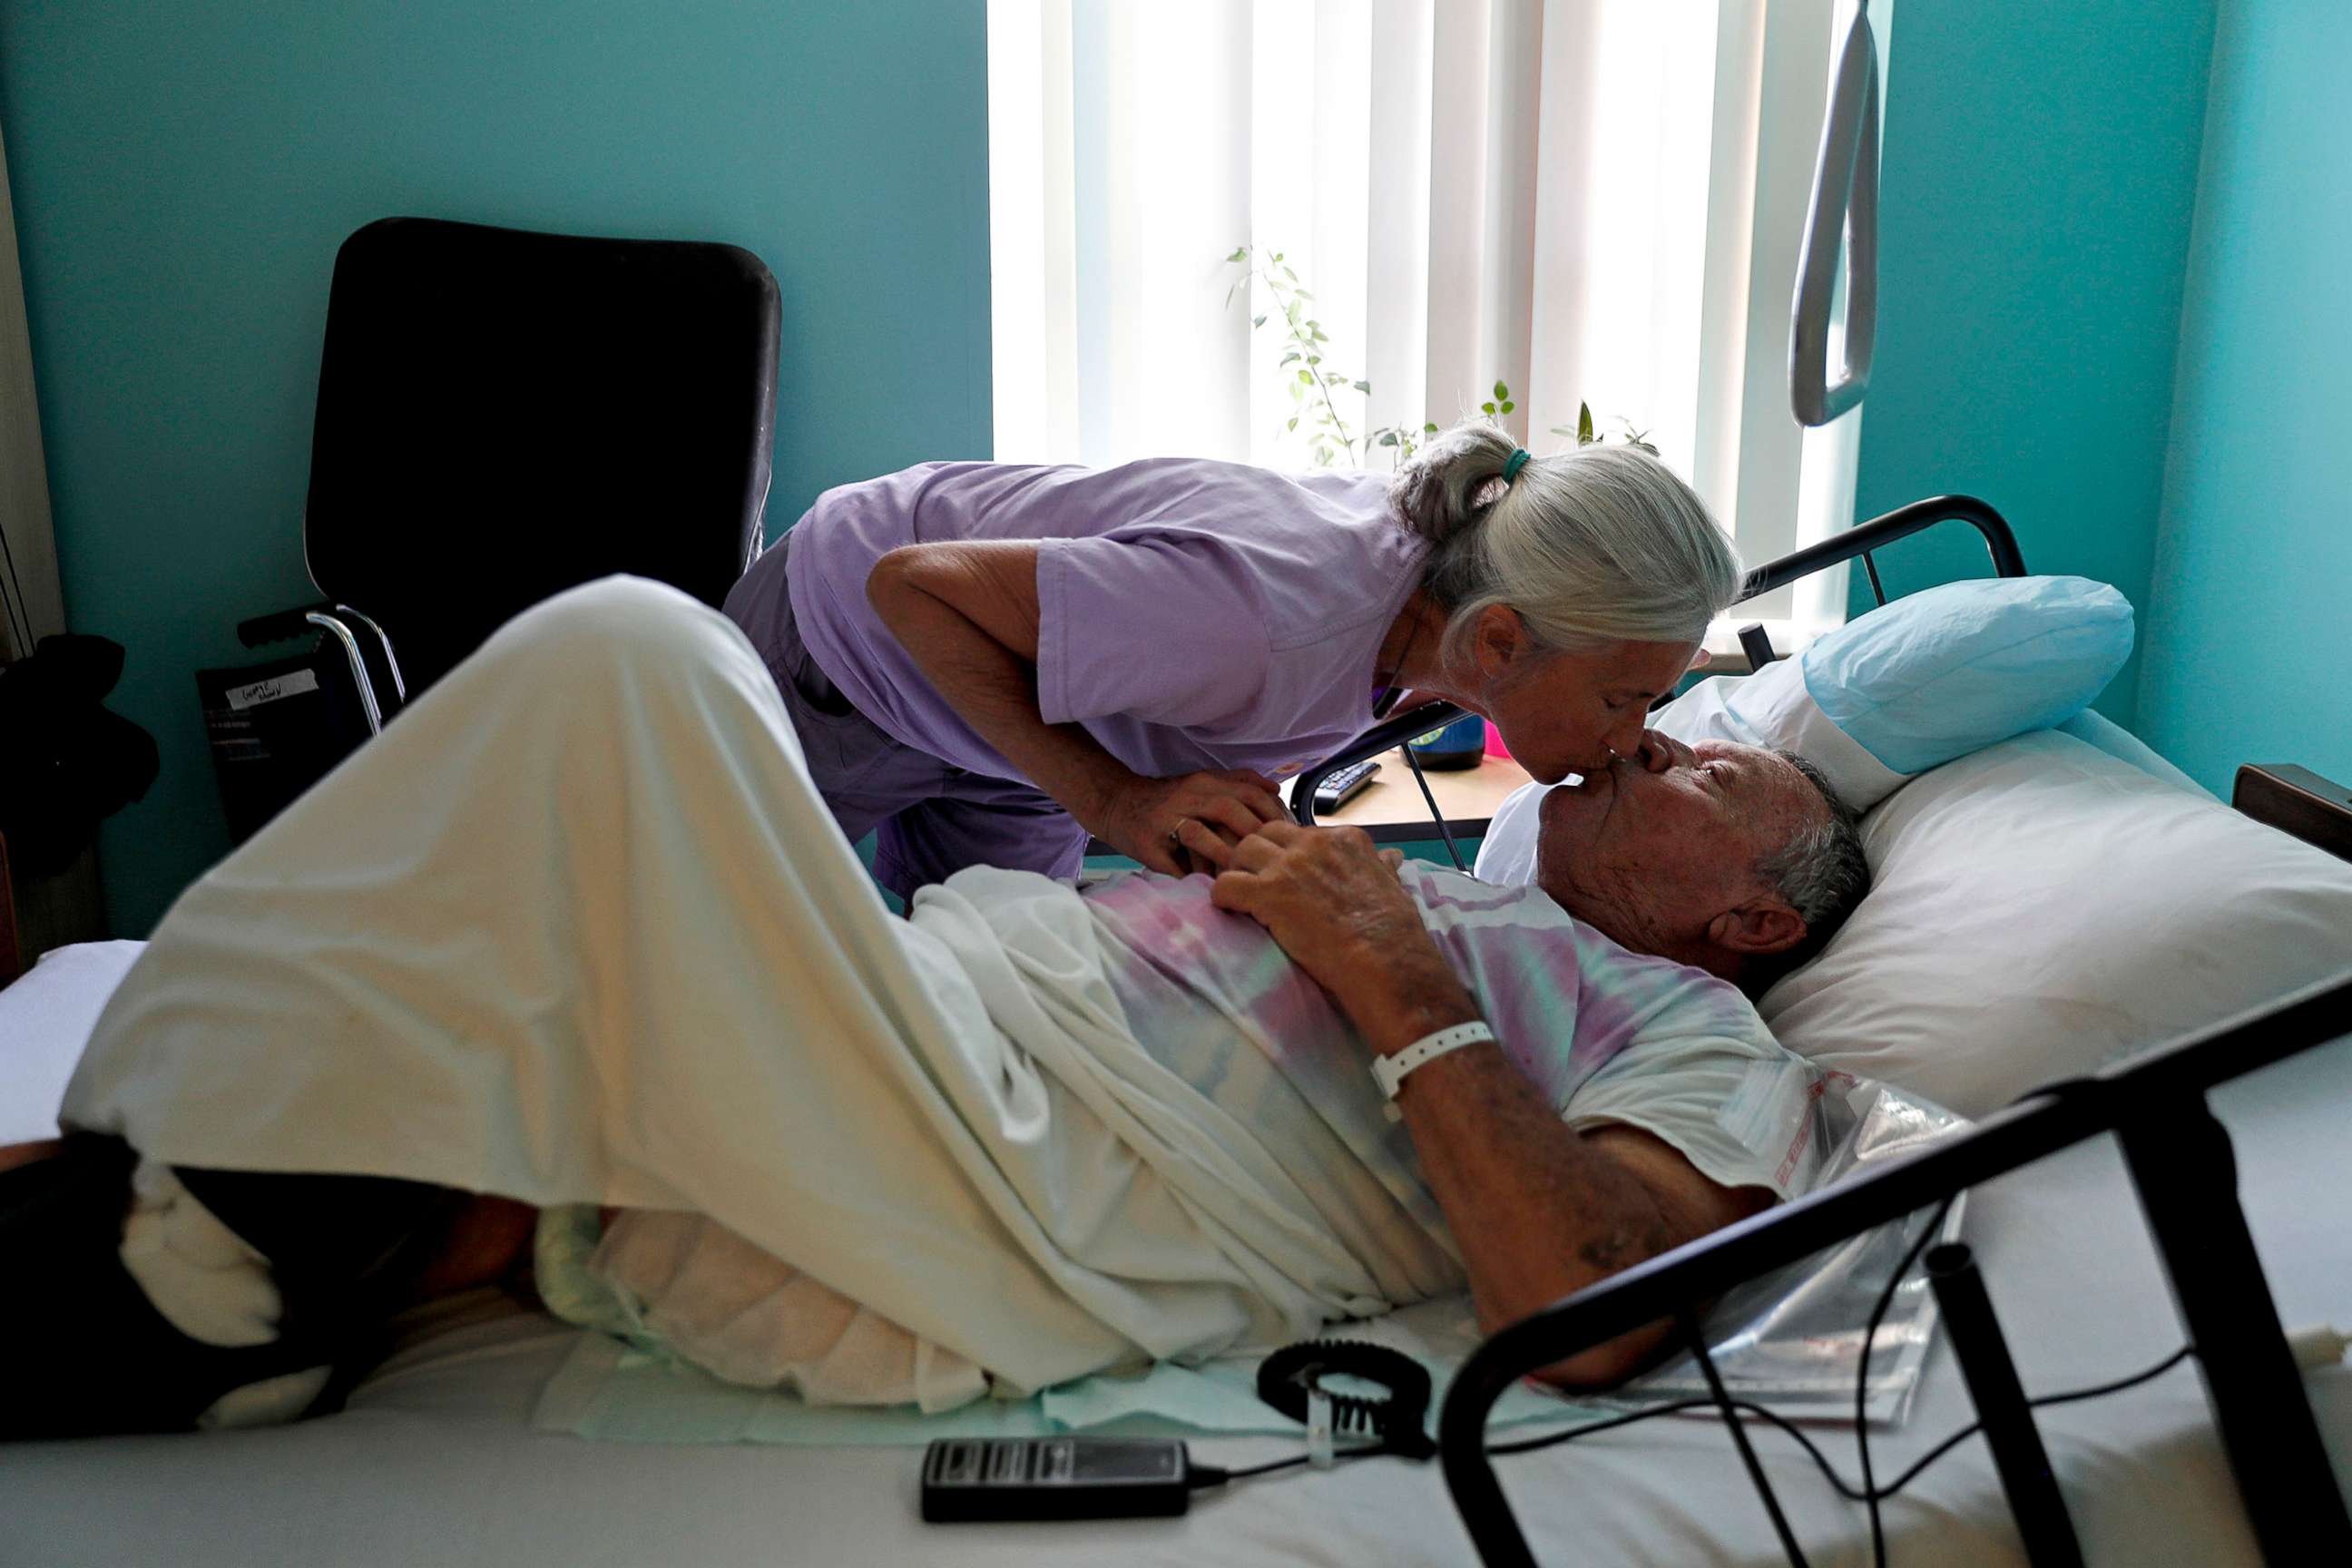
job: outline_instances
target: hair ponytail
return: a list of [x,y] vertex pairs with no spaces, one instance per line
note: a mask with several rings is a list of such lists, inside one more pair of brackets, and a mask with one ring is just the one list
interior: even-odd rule
[[1558,650],[1614,640],[1686,642],[1700,640],[1710,622],[1738,598],[1742,575],[1737,554],[1694,490],[1659,460],[1630,447],[1593,445],[1525,462],[1507,484],[1504,473],[1518,444],[1491,422],[1460,424],[1434,439],[1396,475],[1391,504],[1404,526],[1433,543],[1423,587],[1449,613],[1448,645],[1467,635],[1481,610],[1498,604],[1517,611],[1540,646]]
[[1477,524],[1495,503],[1495,497],[1485,492],[1504,476],[1504,468],[1518,445],[1504,429],[1485,420],[1462,423],[1436,437],[1399,469],[1390,492],[1393,508],[1409,530],[1441,547]]

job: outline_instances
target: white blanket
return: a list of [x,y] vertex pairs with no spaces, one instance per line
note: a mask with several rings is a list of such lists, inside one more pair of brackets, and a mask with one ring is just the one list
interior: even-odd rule
[[1092,928],[1074,893],[1018,873],[974,873],[929,899],[911,923],[890,917],[804,774],[799,746],[767,673],[731,624],[667,588],[614,578],[529,612],[178,902],[108,1007],[68,1094],[64,1116],[178,1165],[392,1174],[524,1199],[698,1211],[825,1284],[1024,1390],[1148,1357],[1192,1358],[1299,1335],[1327,1318],[1383,1310],[1374,1266],[1342,1244],[1259,1141],[1139,1047],[1099,972]]

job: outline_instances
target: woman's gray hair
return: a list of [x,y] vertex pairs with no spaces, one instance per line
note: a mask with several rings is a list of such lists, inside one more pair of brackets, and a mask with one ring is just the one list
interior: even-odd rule
[[1738,596],[1742,573],[1736,552],[1695,491],[1654,456],[1622,445],[1588,445],[1549,457],[1528,458],[1507,483],[1504,471],[1518,444],[1500,427],[1482,420],[1461,424],[1435,437],[1396,474],[1391,501],[1406,527],[1433,543],[1423,587],[1449,615],[1446,654],[1454,656],[1485,608],[1500,604],[1517,611],[1540,647],[1552,650],[1582,649],[1608,641],[1695,642]]

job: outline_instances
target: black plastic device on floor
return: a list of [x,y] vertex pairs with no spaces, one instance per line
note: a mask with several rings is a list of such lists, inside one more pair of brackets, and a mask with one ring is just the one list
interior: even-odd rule
[[[1270,1406],[1308,1426],[1309,1453],[1238,1470],[1193,1463],[1183,1441],[1085,1436],[998,1439],[940,1439],[928,1445],[921,1470],[921,1516],[927,1522],[1031,1521],[1175,1516],[1187,1512],[1191,1492],[1295,1467],[1387,1454],[1423,1461],[1436,1452],[1424,1428],[1432,1385],[1426,1369],[1399,1352],[1359,1341],[1309,1341],[1287,1346],[1265,1359],[1257,1378],[1257,1393]],[[1384,1397],[1325,1389],[1321,1381],[1327,1374],[1354,1380],[1355,1386],[1381,1385]],[[1329,1440],[1342,1433],[1374,1440],[1333,1453]]]
[[1181,1440],[1058,1436],[1043,1438],[940,1439],[928,1445],[921,1474],[921,1516],[928,1522],[1058,1521],[1180,1515],[1186,1512],[1193,1482],[1188,1450]]

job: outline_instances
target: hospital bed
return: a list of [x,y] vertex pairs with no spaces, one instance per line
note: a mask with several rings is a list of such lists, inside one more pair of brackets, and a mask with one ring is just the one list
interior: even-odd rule
[[[474,1298],[427,1321],[329,1418],[255,1432],[16,1446],[0,1454],[0,1563],[114,1563],[588,1565],[676,1559],[711,1563],[1375,1563],[1510,1561],[1513,1533],[1547,1562],[1771,1563],[1785,1558],[1752,1479],[1760,1475],[1811,1563],[1868,1561],[1869,1523],[1782,1434],[1755,1429],[1746,1462],[1720,1421],[1702,1414],[1668,1417],[1490,1464],[1496,1488],[1480,1485],[1479,1400],[1615,1312],[1642,1313],[1715,1289],[1806,1226],[1806,1244],[1969,1184],[1965,1230],[2029,1394],[2100,1384],[2153,1365],[2183,1342],[2159,1248],[2098,1099],[2063,1098],[2021,1110],[2000,1135],[2011,1158],[1972,1152],[1895,1194],[1841,1188],[1817,1205],[1794,1205],[1602,1286],[1491,1342],[1448,1399],[1443,1464],[1381,1458],[1238,1483],[1199,1498],[1182,1520],[1058,1526],[924,1527],[917,1518],[914,1449],[620,1445],[538,1431],[532,1412],[577,1332],[498,1297]],[[2196,1368],[2183,1365],[2121,1394],[2038,1412],[2049,1465],[2092,1562],[2231,1563],[2263,1558]],[[2232,1139],[2248,1244],[2284,1323],[2344,1319],[2352,1307],[2352,1245],[2337,1206],[2352,1178],[2339,1107],[2352,1101],[2352,1037],[2236,1074],[2206,1066],[2171,1088],[2202,1089]],[[1889,1561],[1906,1567],[2027,1562],[2000,1472],[1980,1439],[1960,1444],[1883,1507]],[[55,953],[45,1023],[0,1011],[0,1103],[55,1099],[86,1028],[136,944]],[[1978,1417],[1966,1377],[1943,1343],[1931,1352],[1908,1420],[1872,1435],[1881,1483]],[[2318,1443],[2340,1487],[2352,1473],[2352,1376],[2340,1367],[2303,1379]],[[1235,1468],[1295,1453],[1291,1438],[1202,1436],[1194,1447],[1203,1460]],[[2265,1033],[2274,1054],[2342,1026],[2342,992]],[[1839,542],[1855,554],[1955,507],[1938,500]],[[1851,1479],[1853,1428],[1822,1424],[1812,1433]],[[2219,1271],[2232,1289],[2253,1277],[2243,1255]],[[27,1260],[12,1260],[12,1289],[38,1288]]]
[[[1106,1525],[924,1528],[916,1518],[914,1451],[603,1446],[531,1430],[538,1389],[565,1356],[570,1332],[534,1314],[509,1314],[459,1326],[394,1359],[360,1388],[343,1414],[300,1426],[192,1437],[141,1437],[16,1447],[0,1456],[0,1559],[15,1563],[157,1563],[218,1568],[281,1562],[373,1568],[489,1563],[507,1568],[640,1568],[649,1561],[790,1568],[823,1564],[1328,1564],[1331,1568],[1467,1562],[1473,1552],[1436,1468],[1383,1459],[1232,1487],[1180,1520]],[[2032,1390],[2092,1384],[2151,1364],[2179,1342],[2128,1186],[2110,1150],[2086,1142],[2037,1169],[1977,1188],[1969,1226]],[[1714,1423],[1672,1418],[1497,1464],[1521,1524],[1547,1563],[1759,1564],[1782,1561],[1736,1458]],[[2191,1371],[2185,1367],[2126,1394],[2049,1412],[2042,1424],[2093,1563],[2231,1564],[2258,1561]],[[2352,1091],[2352,1056],[2340,1047],[2239,1081],[2217,1098],[2241,1148],[2244,1200],[2283,1310],[2291,1318],[2340,1310],[2346,1253],[2336,1207],[2349,1174],[2336,1110]],[[1970,1443],[1931,1469],[1885,1510],[1891,1562],[1904,1568],[1952,1568],[2022,1562],[1992,1468]],[[1759,1457],[1815,1563],[1864,1562],[1861,1510],[1832,1497],[1796,1449],[1769,1432],[1757,1436]],[[1879,1446],[1883,1477],[1975,1417],[1954,1368],[1936,1355],[1909,1423]],[[2339,1374],[2310,1384],[2322,1422],[2342,1449],[2352,1435],[2352,1389]],[[1281,1457],[1296,1445],[1259,1439],[1201,1442],[1197,1450],[1222,1465]],[[1819,1436],[1850,1471],[1851,1447],[1827,1427]]]

